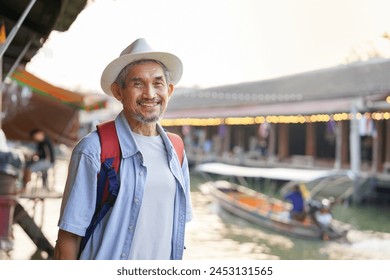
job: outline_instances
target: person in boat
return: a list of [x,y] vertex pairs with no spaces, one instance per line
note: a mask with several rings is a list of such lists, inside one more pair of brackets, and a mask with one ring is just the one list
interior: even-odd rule
[[330,199],[323,199],[320,201],[311,201],[309,205],[310,205],[310,208],[311,216],[313,220],[319,227],[321,231],[321,236],[323,240],[329,240],[333,229],[331,225],[333,217],[331,210],[332,204],[333,206],[334,201],[331,197]]
[[292,209],[290,211],[290,218],[294,220],[300,221],[304,220],[306,216],[305,205],[305,200],[302,192],[299,185],[295,185],[292,191],[288,193],[284,196],[284,199],[290,201],[292,205]]

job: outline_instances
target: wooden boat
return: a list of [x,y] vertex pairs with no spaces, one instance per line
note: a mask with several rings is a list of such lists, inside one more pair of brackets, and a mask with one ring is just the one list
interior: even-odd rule
[[[203,193],[211,195],[214,198],[221,208],[235,215],[258,225],[275,231],[284,234],[307,239],[322,239],[322,232],[320,229],[309,216],[302,222],[290,219],[289,214],[291,207],[290,203],[277,199],[255,191],[246,187],[222,180],[216,181],[209,181],[201,185],[200,188]],[[338,239],[346,236],[348,230],[348,226],[336,220],[332,220],[332,229],[331,234],[328,234],[329,239]]]

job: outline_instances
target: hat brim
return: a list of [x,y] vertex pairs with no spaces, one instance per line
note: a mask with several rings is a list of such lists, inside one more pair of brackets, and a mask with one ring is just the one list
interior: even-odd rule
[[159,61],[165,65],[168,70],[170,74],[171,84],[172,82],[175,86],[181,78],[183,70],[183,66],[181,60],[176,56],[170,53],[164,52],[148,52],[144,53],[123,55],[117,58],[107,65],[102,74],[101,79],[101,86],[104,92],[109,95],[113,95],[111,91],[111,86],[119,74],[122,69],[129,64],[133,62],[145,59],[149,59]]

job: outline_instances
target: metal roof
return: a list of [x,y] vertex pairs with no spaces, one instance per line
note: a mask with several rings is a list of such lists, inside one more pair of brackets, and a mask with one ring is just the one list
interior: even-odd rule
[[[20,64],[24,65],[30,61],[37,52],[53,30],[60,31],[66,31],[74,21],[87,4],[87,0],[37,0],[35,2],[3,56],[3,74],[6,76],[15,63],[25,47],[31,40],[31,45],[21,59]],[[18,22],[25,10],[32,1],[28,0],[0,0],[0,24],[4,22],[6,29],[6,35],[10,34]]]
[[354,98],[337,98],[339,99],[325,100],[320,102],[317,100],[294,102],[284,102],[268,104],[264,104],[240,105],[225,107],[218,106],[213,108],[208,107],[190,108],[179,110],[168,110],[164,114],[164,119],[189,118],[218,118],[258,116],[287,115],[314,114],[323,114],[344,113],[349,112],[354,101]]
[[358,98],[375,100],[382,98],[390,93],[390,59],[380,59],[366,62],[362,62],[292,75],[266,80],[202,89],[178,89],[172,97],[164,118],[197,117],[212,117],[245,116],[278,114],[332,113],[350,109],[351,103]]

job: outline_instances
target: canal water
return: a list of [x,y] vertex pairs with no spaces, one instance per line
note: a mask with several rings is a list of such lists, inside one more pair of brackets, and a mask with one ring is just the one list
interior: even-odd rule
[[213,200],[199,191],[198,186],[205,180],[197,175],[192,175],[192,196],[194,211],[194,219],[189,225],[187,251],[187,259],[237,259],[310,260],[390,260],[390,206],[363,205],[359,206],[349,205],[338,205],[333,208],[334,217],[343,222],[350,224],[352,228],[347,235],[347,242],[305,240],[280,234],[245,221],[219,208]]
[[[204,180],[199,176],[193,173],[192,178],[191,189],[194,214],[194,219],[188,224],[186,236],[186,248],[183,259],[192,260],[203,260],[208,259],[221,260],[225,259],[258,260],[346,260],[390,260],[390,207],[380,207],[364,206],[356,207],[339,205],[334,210],[335,218],[351,224],[353,228],[348,234],[348,243],[335,242],[311,241],[290,237],[267,230],[220,210],[216,204],[210,198],[199,191],[198,187]],[[42,225],[42,230],[50,242],[54,245],[57,233],[57,223],[60,206],[60,199],[48,199],[43,203],[26,200],[20,201],[31,214],[35,213],[35,218],[38,224]],[[14,249],[8,258],[17,260],[38,259],[43,256],[37,254],[35,245],[18,225],[14,225],[13,230],[15,239]],[[62,191],[66,177],[67,161],[58,161],[56,169],[56,176],[55,187],[56,191]]]

